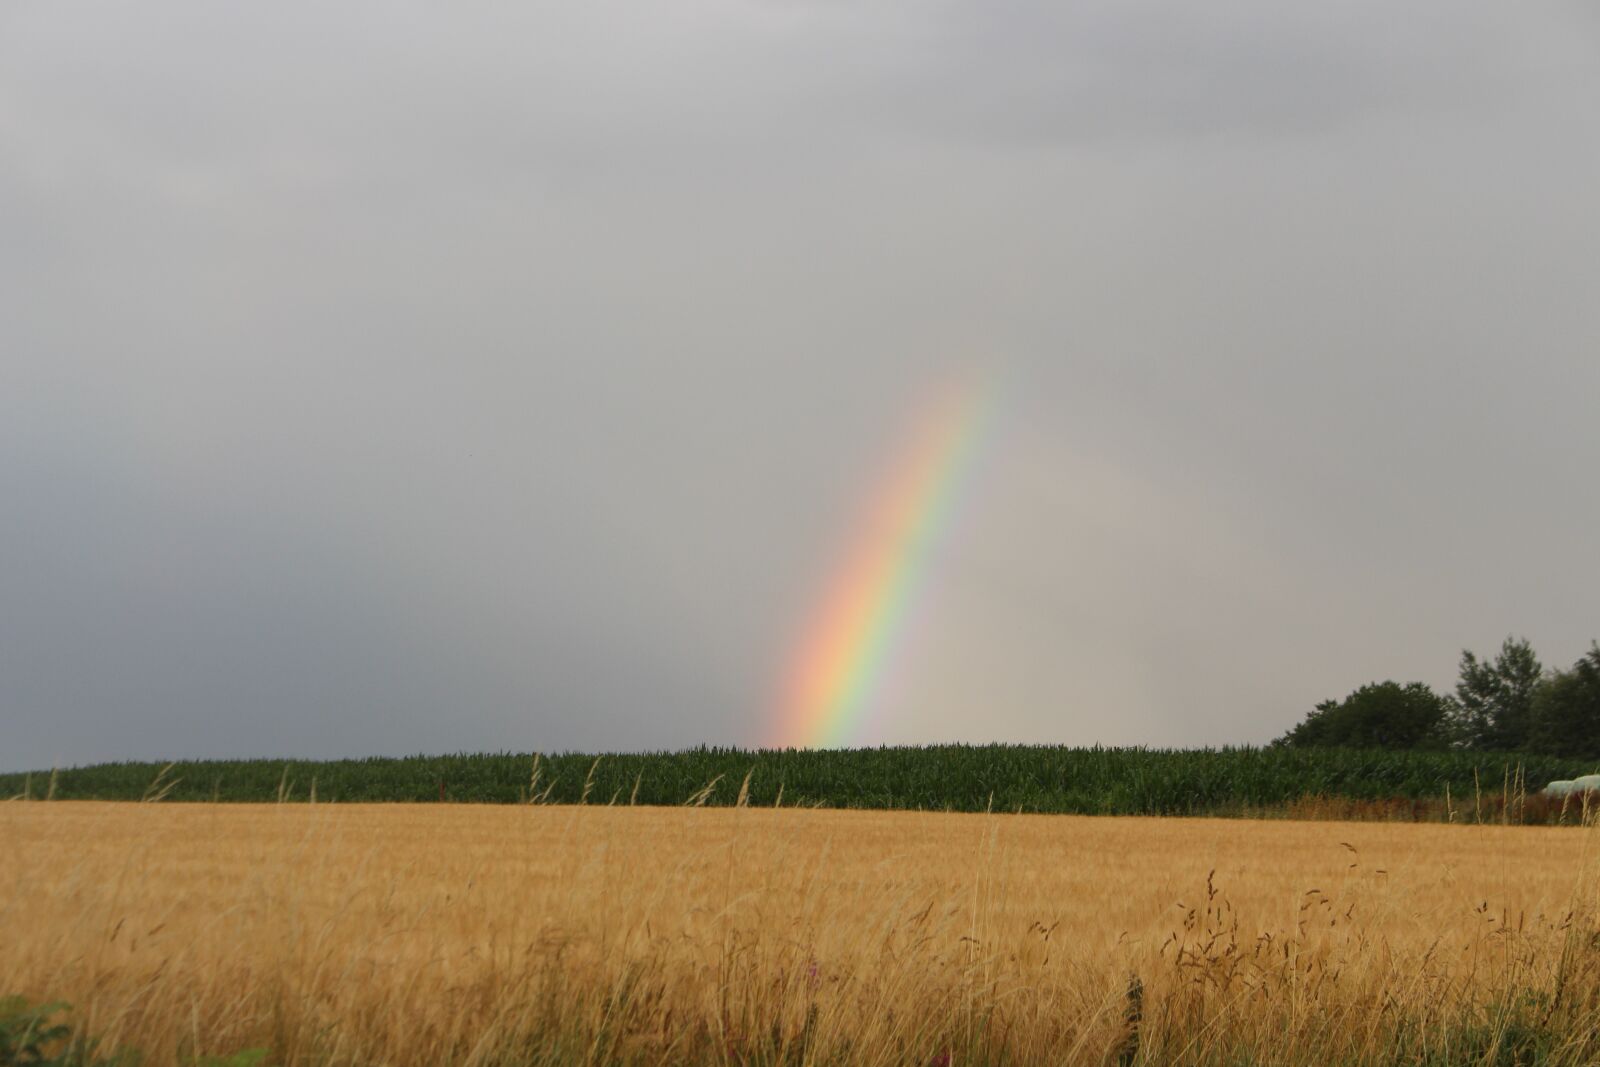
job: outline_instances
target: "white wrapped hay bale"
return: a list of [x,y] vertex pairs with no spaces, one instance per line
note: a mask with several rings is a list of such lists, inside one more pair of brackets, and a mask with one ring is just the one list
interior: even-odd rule
[[1549,782],[1542,792],[1547,798],[1562,799],[1568,797],[1582,797],[1588,793],[1600,794],[1600,774],[1580,776],[1572,780],[1559,780]]

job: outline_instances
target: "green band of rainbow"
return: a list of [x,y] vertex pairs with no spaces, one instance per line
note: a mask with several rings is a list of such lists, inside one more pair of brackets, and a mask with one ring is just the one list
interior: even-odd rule
[[949,391],[928,409],[907,452],[875,497],[866,521],[791,664],[776,721],[777,746],[838,747],[859,740],[859,732],[881,690],[897,641],[905,628],[917,590],[923,585],[935,550],[949,523],[988,408],[986,391],[967,388]]

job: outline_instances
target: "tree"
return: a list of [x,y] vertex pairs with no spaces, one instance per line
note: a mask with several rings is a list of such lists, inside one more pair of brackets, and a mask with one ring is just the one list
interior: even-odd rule
[[1600,643],[1595,646],[1569,670],[1553,672],[1540,686],[1534,699],[1529,736],[1529,747],[1535,752],[1588,759],[1600,759]]
[[1495,751],[1515,751],[1527,747],[1535,699],[1544,670],[1527,640],[1507,636],[1496,659],[1480,661],[1471,651],[1463,650],[1456,693],[1459,711],[1455,718],[1455,731],[1460,742],[1471,748]]
[[1407,684],[1387,681],[1363,686],[1341,701],[1326,700],[1276,743],[1288,746],[1406,748],[1443,747],[1456,705],[1449,697],[1437,694],[1420,681]]

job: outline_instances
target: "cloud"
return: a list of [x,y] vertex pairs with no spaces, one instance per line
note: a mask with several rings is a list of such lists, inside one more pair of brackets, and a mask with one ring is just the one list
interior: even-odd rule
[[1264,739],[1316,701],[1388,672],[1446,682],[1458,650],[1524,631],[1556,662],[1592,638],[1575,583],[1597,518],[1582,466],[1593,452],[1597,147],[1591,17],[1578,7],[1338,5],[822,3],[643,5],[275,5],[245,11],[168,0],[134,10],[12,5],[0,21],[0,575],[5,766],[164,753],[329,754],[507,746],[635,748],[760,739],[781,674],[862,504],[928,386],[963,368],[996,367],[1010,404],[963,537],[935,567],[897,696],[878,711],[882,737],[1196,742]]

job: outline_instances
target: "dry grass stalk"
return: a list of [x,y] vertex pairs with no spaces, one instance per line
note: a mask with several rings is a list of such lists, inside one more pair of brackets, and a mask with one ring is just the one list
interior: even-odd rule
[[142,803],[153,803],[165,800],[182,780],[181,778],[168,778],[174,767],[174,763],[170,762],[163,766],[142,795]]
[[689,797],[685,802],[684,807],[703,807],[711,797],[724,775],[719,774],[715,777],[704,787]]
[[601,761],[601,757],[597,757],[592,764],[588,772],[583,785],[579,801],[579,806],[586,805],[593,788],[595,774]]

